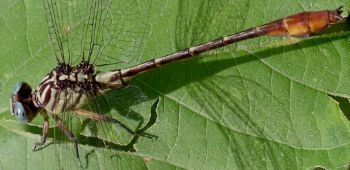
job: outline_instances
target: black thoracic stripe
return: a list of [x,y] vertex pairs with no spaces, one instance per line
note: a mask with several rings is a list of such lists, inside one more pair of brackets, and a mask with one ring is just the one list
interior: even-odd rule
[[60,96],[61,90],[59,89],[54,89],[56,90],[56,94],[54,96],[54,101],[51,106],[51,110],[54,111],[57,105],[60,100]]
[[44,84],[43,86],[47,87],[45,89],[47,88],[47,90],[45,94],[42,95],[45,95],[44,100],[42,104],[45,106],[48,104],[51,99],[51,89],[52,85],[50,84]]
[[47,86],[47,83],[40,83],[39,87],[40,85],[39,92],[40,96],[44,95],[44,93],[43,93]]
[[47,86],[42,86],[47,84],[51,81],[52,83],[52,80],[51,80],[53,76],[53,73],[51,72],[48,74],[47,74],[45,79],[43,80],[42,81],[39,85],[40,89],[39,87],[40,96],[42,96],[44,91],[46,87]]
[[77,97],[73,97],[74,102],[73,106],[76,106],[79,102],[82,96],[82,94],[80,93],[75,93],[79,95]]
[[53,78],[55,74],[56,76],[56,71],[54,71],[50,72],[47,76],[48,76],[48,78],[47,80],[51,80],[52,78],[52,76]]
[[[54,103],[51,101],[54,100],[57,96],[57,94],[51,94],[55,92],[54,85],[55,86],[54,74],[55,76],[56,74],[56,72],[55,74],[53,70],[52,72],[48,73],[42,81],[40,82],[38,92],[39,90],[39,95],[38,97],[41,102],[42,106],[45,107],[50,107],[50,105],[50,104]],[[56,107],[53,104],[51,107],[54,108]],[[52,96],[52,95],[55,95],[53,99]],[[54,91],[52,91],[53,89]]]
[[65,90],[60,93],[64,93],[64,98],[61,110],[60,111],[60,112],[64,112],[68,101],[67,95],[68,97],[67,93],[68,94],[67,90]]
[[[40,96],[39,95],[35,95],[35,99],[34,97],[35,101],[34,103],[38,106],[41,107],[46,107],[41,103],[40,98]],[[37,90],[36,91],[37,93]]]

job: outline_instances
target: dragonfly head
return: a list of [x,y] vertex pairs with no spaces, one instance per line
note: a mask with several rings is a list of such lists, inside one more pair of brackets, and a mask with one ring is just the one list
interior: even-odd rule
[[12,115],[16,117],[16,119],[22,123],[27,123],[31,122],[38,112],[38,108],[36,107],[35,106],[32,100],[32,89],[28,84],[24,82],[19,82],[21,83],[16,83],[16,84],[13,89],[12,92],[10,99],[10,110]]

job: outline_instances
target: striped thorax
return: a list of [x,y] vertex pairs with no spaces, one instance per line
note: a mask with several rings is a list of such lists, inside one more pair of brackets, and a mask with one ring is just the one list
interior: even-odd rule
[[120,88],[126,85],[126,81],[131,80],[127,78],[123,79],[120,70],[107,72],[98,73],[94,74],[94,69],[92,65],[85,62],[83,62],[75,67],[71,67],[68,65],[61,64],[44,77],[37,88],[33,92],[33,102],[36,107],[45,109],[47,111],[54,113],[59,113],[75,109],[80,107],[89,100],[91,96],[94,96],[102,94],[107,91],[113,89]]
[[91,65],[85,64],[83,63],[73,68],[67,65],[60,65],[53,70],[44,77],[37,88],[33,92],[33,101],[36,107],[42,108],[50,112],[55,113],[59,113],[77,108],[78,108],[82,105],[88,100],[90,95],[96,95],[100,89],[98,83],[95,82],[93,78],[93,69]]

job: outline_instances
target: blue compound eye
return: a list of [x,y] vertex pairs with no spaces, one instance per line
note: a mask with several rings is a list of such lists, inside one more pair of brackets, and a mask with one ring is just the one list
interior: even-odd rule
[[16,95],[23,85],[23,83],[19,82],[14,85],[16,86],[14,86],[12,91],[12,95]]
[[16,83],[12,90],[12,94],[15,95],[16,95],[19,90],[21,86],[21,83]]
[[33,118],[37,115],[38,111],[38,109],[34,104],[32,100],[32,94],[31,96],[32,91],[31,87],[26,83],[25,82],[16,83],[12,91],[12,94],[10,98],[10,110],[12,115],[16,117],[16,119],[22,123],[27,123],[31,122]]
[[12,113],[16,118],[16,119],[22,123],[28,123],[29,121],[26,111],[23,105],[21,105],[23,104],[19,102],[15,102],[13,108],[12,112],[14,113]]

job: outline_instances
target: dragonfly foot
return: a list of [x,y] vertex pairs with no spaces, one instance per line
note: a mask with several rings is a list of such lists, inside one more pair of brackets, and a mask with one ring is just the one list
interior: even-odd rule
[[44,144],[40,142],[41,143],[38,142],[36,143],[35,143],[33,148],[32,151],[35,152],[40,150],[44,148],[43,147]]

